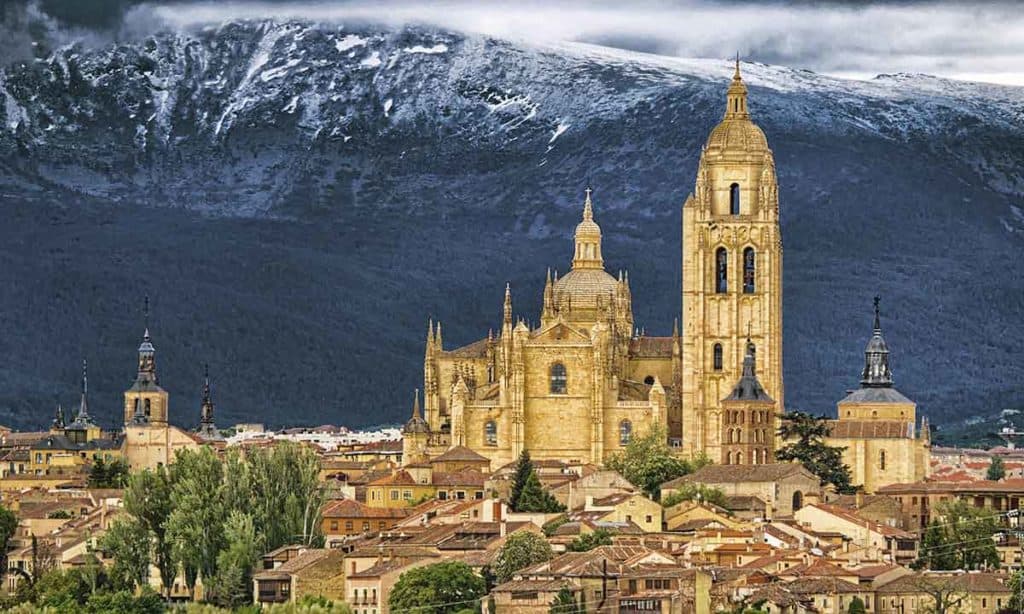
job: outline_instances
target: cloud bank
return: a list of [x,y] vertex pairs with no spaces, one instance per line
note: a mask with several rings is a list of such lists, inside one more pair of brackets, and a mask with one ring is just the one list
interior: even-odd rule
[[680,57],[729,57],[738,51],[745,59],[802,68],[838,76],[865,78],[881,73],[902,72],[928,73],[947,77],[1024,85],[1024,12],[1013,2],[982,3],[930,1],[887,3],[765,3],[701,0],[615,2],[474,0],[441,0],[434,2],[407,0],[355,0],[343,2],[145,2],[126,11],[124,32],[135,33],[156,27],[190,28],[239,19],[277,18],[338,22],[372,22],[396,25],[416,23],[510,39],[542,42],[577,41]]

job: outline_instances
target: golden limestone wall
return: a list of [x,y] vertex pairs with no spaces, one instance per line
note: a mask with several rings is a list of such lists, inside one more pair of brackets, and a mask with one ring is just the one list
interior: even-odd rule
[[[748,337],[756,349],[757,375],[778,408],[783,407],[782,360],[782,249],[779,225],[777,185],[772,154],[762,131],[750,119],[746,109],[746,91],[737,71],[727,97],[727,110],[722,122],[713,130],[700,158],[695,189],[683,207],[683,312],[682,436],[685,453],[692,456],[704,450],[715,462],[721,462],[721,401],[739,378]],[[752,258],[747,262],[747,250],[751,250]]]

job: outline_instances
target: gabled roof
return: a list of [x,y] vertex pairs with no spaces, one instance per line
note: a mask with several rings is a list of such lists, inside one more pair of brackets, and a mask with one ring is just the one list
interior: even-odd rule
[[322,518],[363,518],[386,519],[402,519],[409,515],[410,509],[394,508],[384,508],[368,506],[352,499],[341,499],[328,502],[322,512]]
[[675,488],[688,483],[722,484],[729,483],[756,482],[774,482],[787,477],[802,475],[810,479],[818,479],[799,463],[784,463],[780,462],[757,465],[725,465],[713,464],[703,467],[692,473],[663,484],[662,488]]
[[449,449],[442,454],[430,460],[431,463],[452,462],[480,462],[489,463],[490,459],[480,454],[465,446],[460,445]]
[[856,439],[869,438],[898,439],[913,439],[915,435],[915,426],[912,421],[900,420],[870,420],[843,419],[839,420],[830,420],[826,421],[830,431],[829,438],[852,438]]
[[914,404],[911,400],[894,388],[888,387],[865,387],[853,391],[838,403],[840,405],[848,403],[889,403]]
[[876,588],[876,593],[921,593],[928,587],[929,583],[941,583],[969,593],[984,592],[1013,593],[1007,584],[1008,576],[1004,574],[989,572],[969,572],[957,571],[955,572],[919,572],[905,575],[884,584]]

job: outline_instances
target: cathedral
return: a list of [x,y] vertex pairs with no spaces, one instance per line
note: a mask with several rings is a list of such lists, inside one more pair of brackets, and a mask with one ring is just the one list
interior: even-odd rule
[[743,464],[773,462],[779,413],[783,404],[781,294],[782,251],[774,160],[763,131],[752,121],[747,108],[747,91],[737,63],[722,121],[712,130],[700,155],[695,190],[683,204],[682,318],[669,337],[650,337],[635,330],[628,272],[612,275],[603,267],[602,234],[590,189],[585,192],[581,220],[575,230],[570,271],[561,277],[547,274],[539,326],[532,327],[514,313],[512,289],[506,285],[502,324],[497,332],[463,347],[445,350],[440,323],[429,325],[426,342],[422,414],[418,398],[403,431],[404,463],[414,463],[457,447],[467,447],[491,459],[496,466],[513,461],[525,449],[535,458],[600,463],[623,447],[634,437],[661,426],[682,456],[706,455],[713,462]]

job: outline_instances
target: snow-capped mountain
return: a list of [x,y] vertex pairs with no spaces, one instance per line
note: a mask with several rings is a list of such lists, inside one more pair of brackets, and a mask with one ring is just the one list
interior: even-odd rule
[[[0,254],[0,406],[15,425],[43,421],[58,394],[65,405],[73,401],[80,356],[93,357],[94,406],[109,421],[118,415],[118,394],[131,378],[143,294],[154,297],[153,331],[163,383],[172,393],[172,419],[187,425],[197,420],[201,363],[210,361],[224,421],[379,423],[403,419],[418,380],[427,317],[443,320],[447,347],[475,340],[496,324],[505,280],[512,280],[516,312],[536,321],[545,267],[567,268],[584,185],[593,184],[609,268],[630,270],[638,322],[651,334],[667,334],[679,309],[680,206],[692,187],[700,145],[721,114],[732,65],[725,60],[680,60],[578,44],[540,46],[421,28],[394,29],[299,22],[240,22],[94,49],[75,46],[45,51],[35,63],[8,64],[0,73]],[[938,423],[1024,403],[1022,243],[1024,232],[1024,89],[890,74],[868,82],[843,81],[791,68],[743,63],[753,113],[777,155],[785,246],[785,370],[789,406],[824,413],[858,380],[873,295],[880,292],[898,386]]]

